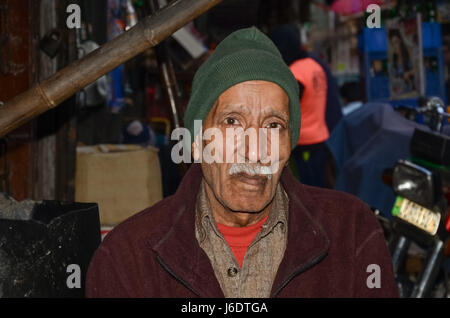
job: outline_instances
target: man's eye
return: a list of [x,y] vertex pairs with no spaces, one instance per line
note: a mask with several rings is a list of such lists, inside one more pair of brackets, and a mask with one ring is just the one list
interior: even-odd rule
[[238,120],[234,118],[226,118],[225,121],[226,124],[229,125],[235,125],[239,124]]
[[270,123],[267,127],[267,128],[272,129],[282,128],[281,124],[274,122],[272,123]]

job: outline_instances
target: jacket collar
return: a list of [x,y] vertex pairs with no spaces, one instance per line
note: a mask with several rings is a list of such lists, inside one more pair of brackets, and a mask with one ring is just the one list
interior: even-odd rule
[[[167,270],[200,297],[224,297],[223,293],[217,280],[210,262],[205,252],[200,248],[195,235],[195,208],[196,200],[202,179],[202,173],[200,164],[193,164],[183,179],[175,195],[167,203],[165,207],[167,214],[166,220],[151,232],[148,239],[149,245],[157,254],[160,261]],[[302,203],[301,197],[306,195],[303,185],[298,182],[286,168],[282,173],[281,182],[289,198],[288,239],[286,251],[277,273],[272,289],[273,297],[297,274],[309,268],[320,259],[326,255],[330,242],[322,226],[313,219],[312,215]]]

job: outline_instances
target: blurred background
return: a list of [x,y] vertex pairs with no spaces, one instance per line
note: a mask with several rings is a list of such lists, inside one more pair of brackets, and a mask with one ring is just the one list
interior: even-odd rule
[[[422,268],[428,264],[430,245],[441,258],[433,260],[434,275],[426,292],[439,297],[448,296],[448,233],[450,226],[446,204],[448,197],[450,162],[448,130],[448,108],[450,52],[450,1],[347,0],[225,0],[153,48],[145,51],[78,92],[59,106],[35,118],[0,139],[0,190],[5,198],[3,218],[24,220],[11,215],[11,207],[27,200],[40,204],[45,201],[89,203],[98,204],[102,235],[127,218],[174,193],[188,166],[174,164],[170,157],[173,144],[170,137],[174,128],[181,126],[195,72],[227,35],[240,28],[256,26],[274,41],[289,66],[305,62],[294,73],[300,85],[302,109],[322,109],[317,115],[326,133],[319,139],[300,139],[290,161],[290,170],[303,183],[347,192],[357,196],[368,204],[380,219],[393,254],[411,249],[411,243],[397,250],[400,239],[420,228],[426,238],[407,238],[413,245],[410,259],[399,269],[410,280],[402,286],[406,296],[423,277]],[[0,104],[4,103],[125,32],[145,18],[174,1],[164,0],[0,0]],[[395,210],[399,197],[406,198],[439,215],[436,229],[424,218],[411,220],[411,211]],[[398,188],[406,174],[417,184],[420,176],[427,180],[408,196]],[[397,219],[406,223],[406,229],[395,231]],[[397,168],[400,160],[406,160],[416,165]],[[300,70],[318,69],[314,76]],[[422,169],[440,177],[432,180]],[[425,222],[431,231],[419,227],[419,222]],[[416,133],[417,129],[429,132],[426,136]],[[438,249],[434,244],[437,239],[443,244]],[[433,199],[422,199],[429,194]]]

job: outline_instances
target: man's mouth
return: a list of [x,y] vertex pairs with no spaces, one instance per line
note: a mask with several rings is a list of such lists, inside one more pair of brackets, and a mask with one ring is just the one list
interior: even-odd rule
[[240,181],[249,185],[256,186],[262,186],[266,183],[268,179],[267,176],[259,175],[251,175],[244,172],[240,172],[233,175],[233,177],[235,177]]

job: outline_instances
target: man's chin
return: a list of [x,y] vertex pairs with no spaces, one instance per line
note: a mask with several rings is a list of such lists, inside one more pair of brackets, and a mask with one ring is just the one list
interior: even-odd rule
[[237,213],[241,213],[256,214],[261,212],[264,210],[265,206],[257,206],[239,205],[235,205],[230,207],[228,207],[231,211]]
[[245,195],[245,193],[240,193],[242,194],[237,194],[233,196],[231,200],[226,200],[229,202],[225,202],[226,207],[234,212],[251,213],[258,213],[264,210],[265,207],[269,204],[270,200],[266,200],[265,198],[261,198],[261,196],[254,196],[250,195],[250,196]]

